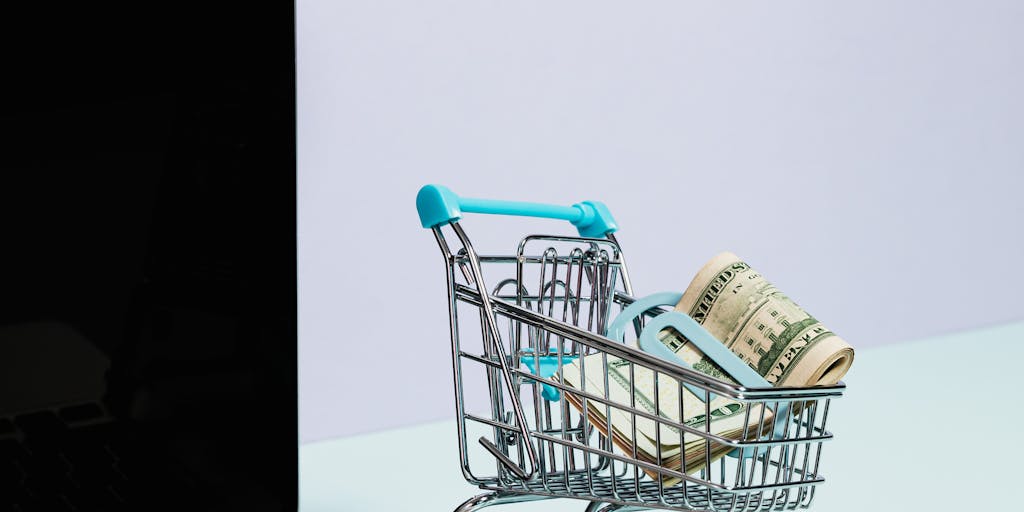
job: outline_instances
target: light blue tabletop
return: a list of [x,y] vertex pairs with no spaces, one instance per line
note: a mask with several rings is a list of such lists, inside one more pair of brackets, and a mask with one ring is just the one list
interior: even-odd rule
[[[832,512],[857,511],[1016,509],[1017,474],[1024,460],[1024,448],[1017,438],[1024,429],[1024,416],[1019,409],[1023,402],[1014,384],[1024,372],[1024,322],[858,351],[853,367],[844,379],[848,387],[844,396],[830,408],[829,426],[837,438],[823,447],[821,469],[827,480],[819,489],[811,510]],[[464,500],[482,491],[464,482],[459,469],[455,427],[454,420],[307,444],[300,446],[300,500],[302,512],[351,511],[451,511]],[[584,511],[585,501],[558,499],[489,507],[486,511]]]

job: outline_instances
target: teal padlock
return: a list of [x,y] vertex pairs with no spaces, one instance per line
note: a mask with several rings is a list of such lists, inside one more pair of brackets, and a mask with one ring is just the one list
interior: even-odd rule
[[[673,329],[696,347],[736,382],[745,387],[752,388],[772,387],[764,378],[713,336],[701,325],[684,313],[675,310],[661,313],[648,321],[638,337],[638,343],[641,350],[685,368],[693,369],[691,365],[685,361],[657,338],[657,334],[668,328]],[[683,294],[676,292],[661,292],[636,300],[622,311],[608,327],[608,338],[623,342],[626,328],[648,310],[661,306],[673,306],[681,300]],[[785,431],[789,415],[789,404],[784,404],[779,407],[775,417],[773,437],[780,440]],[[705,398],[705,391],[684,381],[683,385],[703,402]],[[730,451],[729,456],[741,457],[740,448]],[[741,454],[743,458],[750,458],[753,452]],[[712,401],[717,395],[708,394]]]

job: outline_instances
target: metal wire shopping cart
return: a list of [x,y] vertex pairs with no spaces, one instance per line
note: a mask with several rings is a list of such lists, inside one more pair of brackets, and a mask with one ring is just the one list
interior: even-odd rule
[[[635,318],[615,319],[614,339],[608,336],[614,315],[636,302],[620,247],[613,233],[617,227],[607,208],[600,202],[584,202],[567,207],[458,197],[445,187],[427,185],[416,196],[422,226],[431,229],[445,259],[460,463],[466,481],[488,491],[461,504],[455,512],[467,512],[491,505],[559,497],[587,500],[589,512],[649,509],[732,511],[808,508],[823,477],[819,472],[822,443],[833,437],[825,428],[830,402],[843,394],[844,384],[799,388],[741,386],[717,379],[637,349],[628,342],[665,311],[654,306]],[[520,241],[515,255],[485,256],[477,254],[459,220],[465,212],[545,217],[571,221],[581,236],[528,235]],[[743,419],[742,435],[724,436],[711,431],[714,396],[725,397]],[[636,425],[645,421],[654,426],[655,447],[672,443],[703,454],[696,462],[683,455],[670,462],[659,450],[653,457],[637,448],[644,440]],[[700,394],[702,411],[684,410],[684,401],[665,407],[665,384],[681,398],[685,392]],[[616,400],[609,393],[609,363],[628,385],[628,401]],[[605,384],[593,387],[571,385],[569,375],[587,368]],[[653,378],[653,398],[637,386],[641,372]],[[632,429],[613,429],[613,413],[630,418]]]

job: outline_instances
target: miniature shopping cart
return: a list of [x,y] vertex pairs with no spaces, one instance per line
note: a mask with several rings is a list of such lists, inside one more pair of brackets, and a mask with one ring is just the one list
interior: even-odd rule
[[[568,207],[459,197],[443,186],[427,185],[416,196],[422,226],[432,230],[445,261],[460,463],[465,480],[488,491],[461,504],[455,512],[467,512],[491,505],[559,497],[587,500],[587,512],[650,509],[728,511],[780,510],[808,507],[823,477],[819,471],[822,443],[833,437],[826,429],[830,401],[842,395],[844,384],[798,388],[734,385],[638,348],[634,342],[667,311],[660,306],[673,304],[679,295],[635,299],[620,246],[615,237],[616,223],[602,202],[583,202]],[[541,217],[569,220],[581,236],[530,235],[522,238],[514,255],[487,256],[476,253],[460,221],[465,212]],[[722,436],[712,431],[715,397],[725,397],[743,419],[742,435]],[[654,377],[653,393],[630,384],[626,403],[611,396],[609,363],[628,385],[641,373]],[[653,458],[637,447],[643,442],[700,449],[700,461],[688,460],[684,453],[670,464],[659,449]],[[666,407],[664,388],[680,397],[690,392],[701,398],[699,410],[685,410],[684,399]],[[569,375],[588,371],[598,386],[573,385]],[[637,429],[644,421],[654,426],[654,440]],[[632,429],[613,426],[612,418],[628,418]],[[735,356],[716,356],[715,362],[730,365]]]

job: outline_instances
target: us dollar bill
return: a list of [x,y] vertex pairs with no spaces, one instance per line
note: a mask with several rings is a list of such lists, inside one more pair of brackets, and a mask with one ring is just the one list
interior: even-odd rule
[[[849,344],[806,311],[733,253],[723,251],[704,265],[689,285],[675,309],[691,317],[774,386],[802,386],[837,384],[852,364],[855,352]],[[677,333],[660,332],[659,339],[698,370],[724,380],[730,380],[720,369]]]
[[[588,394],[604,398],[605,402],[585,399],[580,395],[566,393],[565,398],[582,413],[586,402],[586,418],[627,454],[634,455],[641,460],[683,473],[691,473],[704,468],[709,460],[713,462],[731,450],[728,445],[713,442],[705,443],[705,438],[680,428],[636,414],[634,410],[643,411],[650,415],[681,424],[691,429],[729,439],[752,438],[764,433],[771,425],[773,417],[772,411],[759,405],[749,406],[718,396],[706,404],[687,388],[674,379],[663,374],[656,376],[652,370],[626,360],[598,353],[589,355],[563,368],[562,381]],[[673,485],[679,481],[676,477],[661,477],[667,485]],[[652,478],[660,478],[656,471],[647,471]]]
[[[637,410],[728,439],[754,439],[771,429],[774,411],[758,404],[748,405],[718,396],[706,404],[676,380],[625,360],[597,353],[590,355],[564,367],[562,381],[586,393],[604,398],[606,402],[587,400],[580,395],[566,393],[566,399],[596,427],[625,451],[645,461],[687,474],[703,468],[729,451],[729,446],[705,442],[703,438],[632,412]],[[774,386],[805,386],[834,384],[839,381],[852,364],[854,352],[851,346],[800,307],[734,254],[726,252],[713,257],[692,280],[675,309],[690,316]],[[670,327],[657,334],[658,339],[696,370],[725,381],[735,382],[679,333]],[[669,485],[678,482],[676,478],[661,477]],[[652,478],[660,478],[655,472],[647,471]]]

